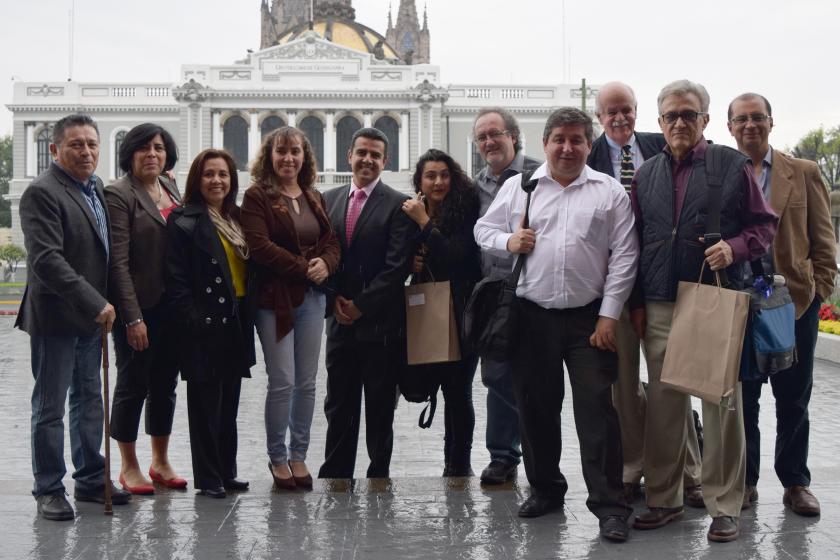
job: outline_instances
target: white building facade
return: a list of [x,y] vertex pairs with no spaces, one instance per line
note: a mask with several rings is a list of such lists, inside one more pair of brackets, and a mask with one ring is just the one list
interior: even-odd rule
[[179,160],[175,171],[182,186],[192,160],[201,150],[212,147],[228,149],[236,159],[243,190],[249,183],[248,162],[253,159],[265,134],[282,125],[298,126],[307,135],[318,157],[321,188],[347,183],[350,174],[346,156],[351,135],[360,127],[376,126],[389,136],[389,163],[382,177],[385,182],[408,193],[414,164],[422,153],[433,147],[449,151],[470,175],[482,166],[472,136],[472,123],[480,108],[502,105],[519,119],[524,149],[531,156],[542,157],[541,136],[546,117],[554,108],[566,105],[581,106],[579,85],[443,85],[440,67],[430,64],[405,64],[382,54],[382,44],[366,50],[358,36],[369,46],[376,33],[354,21],[315,21],[309,30],[288,36],[286,41],[250,54],[246,59],[229,65],[183,65],[179,85],[164,83],[91,83],[75,82],[35,83],[15,82],[11,110],[13,114],[13,176],[8,197],[12,205],[12,243],[23,245],[18,219],[18,204],[24,188],[50,164],[51,125],[64,115],[80,111],[92,116],[100,127],[101,147],[98,174],[106,185],[121,176],[117,156],[123,135],[134,126],[146,122],[158,123],[171,133],[179,148]]

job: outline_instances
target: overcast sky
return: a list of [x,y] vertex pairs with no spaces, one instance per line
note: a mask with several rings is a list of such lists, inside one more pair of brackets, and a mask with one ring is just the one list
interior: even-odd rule
[[[582,77],[592,84],[618,79],[633,85],[639,101],[637,130],[657,130],[655,98],[661,86],[674,79],[687,78],[703,83],[711,94],[711,120],[706,137],[721,143],[734,144],[725,126],[727,102],[749,89],[765,95],[772,102],[775,125],[770,141],[779,148],[792,147],[803,134],[822,125],[829,127],[840,125],[840,74],[837,70],[837,43],[840,32],[840,3],[836,0],[763,1],[708,0],[691,3],[671,1],[565,0],[565,26],[562,0],[428,0],[432,63],[441,66],[442,83],[554,84],[563,82],[567,74],[577,84]],[[75,52],[73,78],[80,81],[177,81],[181,63],[226,64],[243,57],[247,48],[258,49],[260,36],[259,0],[76,0]],[[68,17],[72,0],[0,0],[2,23],[0,41],[0,134],[11,132],[11,114],[4,106],[11,102],[12,79],[35,82],[60,81],[68,79]],[[393,1],[395,18],[399,0],[354,0],[358,20],[384,34],[389,1]],[[422,17],[423,0],[416,1]]]

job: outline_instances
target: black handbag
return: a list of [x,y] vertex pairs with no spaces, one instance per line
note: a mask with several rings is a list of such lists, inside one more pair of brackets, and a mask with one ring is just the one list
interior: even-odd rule
[[[468,348],[483,358],[498,361],[506,361],[511,358],[514,346],[517,321],[517,309],[515,297],[516,288],[523,268],[526,254],[519,254],[513,272],[506,278],[485,278],[476,284],[464,310],[464,341]],[[532,171],[522,174],[521,187],[527,194],[523,228],[527,228],[529,223],[529,211],[531,194],[539,181],[531,179]]]

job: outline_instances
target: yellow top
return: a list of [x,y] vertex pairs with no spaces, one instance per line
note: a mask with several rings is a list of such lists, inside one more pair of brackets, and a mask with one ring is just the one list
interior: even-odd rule
[[224,236],[219,233],[219,237],[223,245],[231,275],[236,297],[239,298],[246,296],[246,287],[247,277],[245,261],[238,256],[232,245]]

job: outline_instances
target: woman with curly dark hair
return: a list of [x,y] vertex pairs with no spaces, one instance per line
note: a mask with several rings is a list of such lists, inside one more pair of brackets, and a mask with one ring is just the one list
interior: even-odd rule
[[[412,181],[418,196],[404,203],[403,210],[420,228],[418,254],[414,257],[412,283],[450,280],[457,330],[463,339],[462,315],[475,283],[480,279],[480,252],[472,233],[479,214],[479,200],[472,182],[453,158],[443,151],[430,149],[418,159]],[[470,457],[475,418],[472,400],[472,385],[477,363],[477,355],[462,353],[462,360],[431,365],[439,375],[445,403],[444,416],[445,427],[444,476],[472,476]]]
[[305,463],[315,402],[315,384],[325,317],[325,295],[319,286],[337,269],[340,253],[339,243],[324,208],[324,200],[314,187],[316,179],[316,162],[310,143],[301,131],[292,127],[281,127],[266,136],[251,170],[253,185],[246,191],[242,207],[242,222],[252,261],[257,269],[258,299],[256,326],[262,345],[268,381],[265,409],[265,419],[270,470],[277,489],[312,488],[312,479]]

